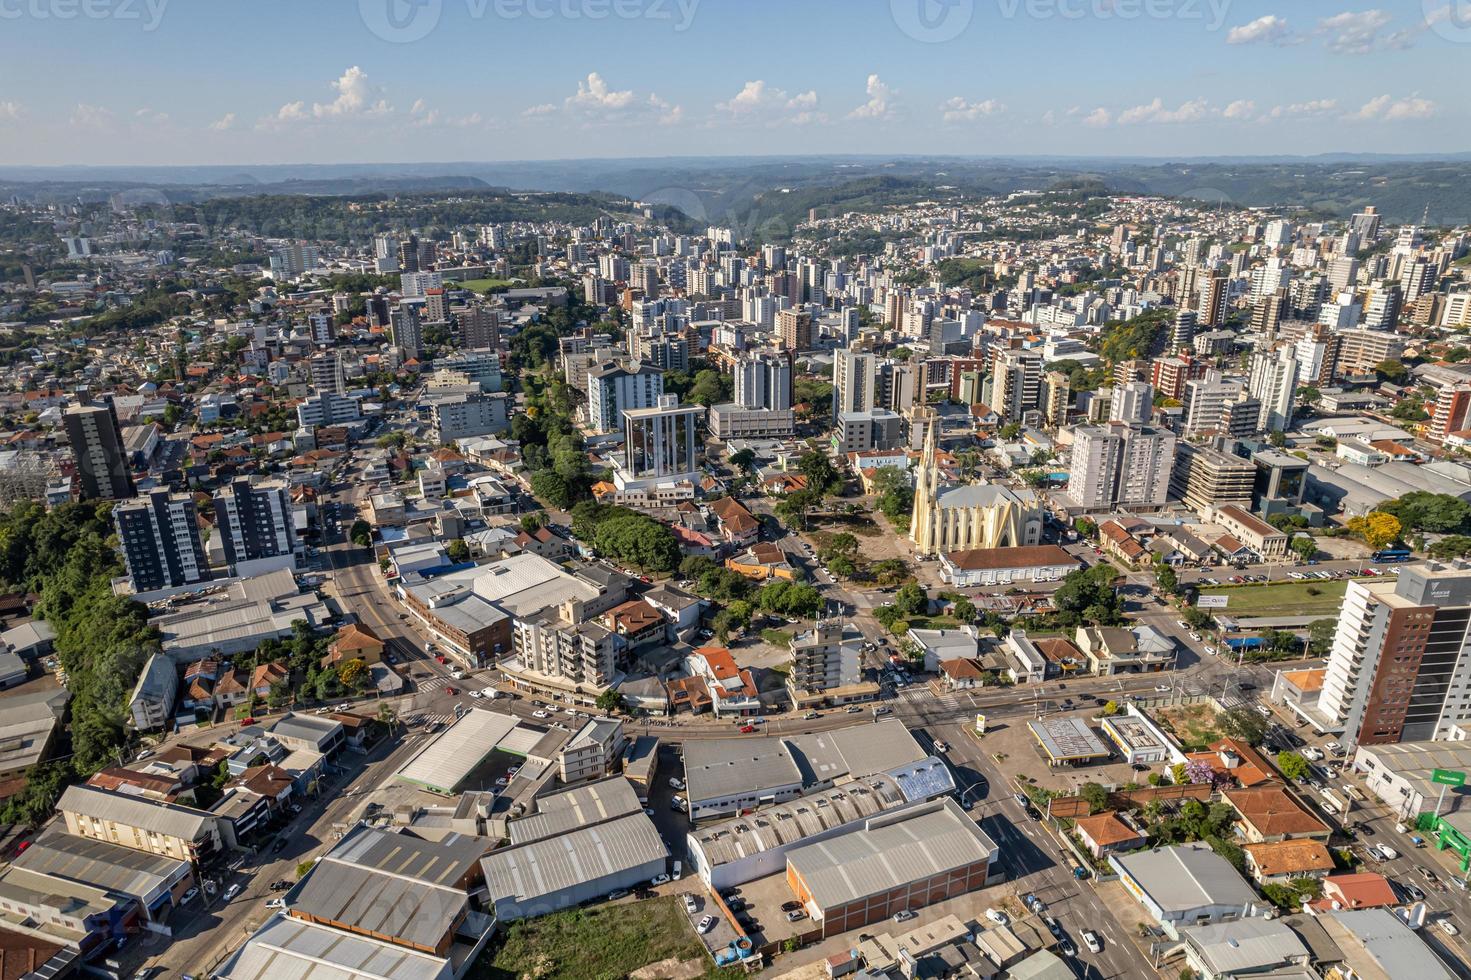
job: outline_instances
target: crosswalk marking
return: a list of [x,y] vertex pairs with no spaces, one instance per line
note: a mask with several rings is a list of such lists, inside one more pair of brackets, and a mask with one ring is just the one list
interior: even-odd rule
[[949,692],[942,694],[936,694],[924,688],[907,688],[896,693],[896,698],[905,703],[919,706],[953,708],[971,704],[964,692]]
[[449,679],[442,675],[438,675],[433,678],[419,683],[417,689],[420,693],[436,690],[447,685]]

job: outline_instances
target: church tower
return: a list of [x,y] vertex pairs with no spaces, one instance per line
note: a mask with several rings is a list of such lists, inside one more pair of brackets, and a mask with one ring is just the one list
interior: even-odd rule
[[937,459],[937,426],[933,410],[927,407],[915,407],[924,428],[924,439],[911,516],[910,529],[911,540],[922,554],[930,553],[933,547],[935,515],[939,484],[939,469]]

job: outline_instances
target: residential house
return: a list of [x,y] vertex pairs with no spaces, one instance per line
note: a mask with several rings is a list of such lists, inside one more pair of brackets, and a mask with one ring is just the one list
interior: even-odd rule
[[1283,784],[1274,782],[1247,788],[1226,789],[1222,791],[1222,798],[1238,812],[1237,830],[1243,840],[1249,843],[1271,842],[1292,839],[1313,839],[1326,842],[1331,832],[1329,826],[1306,809]]
[[1078,837],[1093,856],[1100,859],[1109,853],[1134,850],[1147,845],[1147,836],[1129,825],[1114,811],[1105,811],[1098,814],[1076,819],[1074,825]]
[[765,581],[777,579],[796,581],[798,577],[797,571],[790,563],[785,552],[776,544],[769,542],[757,542],[744,552],[726,560],[725,567],[756,581]]
[[325,667],[338,665],[349,660],[359,660],[368,665],[381,663],[385,649],[385,644],[370,627],[361,623],[351,623],[338,630],[330,644],[321,665]]
[[1247,871],[1258,884],[1283,883],[1294,879],[1326,877],[1335,867],[1334,859],[1322,841],[1289,839],[1272,842],[1250,843],[1243,845],[1246,861]]

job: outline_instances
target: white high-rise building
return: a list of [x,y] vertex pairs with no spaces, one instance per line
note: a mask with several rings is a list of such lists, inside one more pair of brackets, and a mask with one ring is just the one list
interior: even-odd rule
[[313,355],[308,361],[311,384],[318,394],[329,393],[339,395],[345,394],[346,389],[344,373],[339,355],[335,352],[328,351]]
[[872,353],[838,350],[834,352],[833,373],[833,417],[835,421],[842,414],[871,412],[876,406],[876,358]]
[[1262,431],[1285,431],[1291,428],[1299,365],[1293,348],[1285,347],[1275,351],[1256,351],[1252,357],[1248,388],[1250,396],[1260,401],[1260,427]]
[[1139,380],[1114,387],[1110,404],[1109,421],[1140,425],[1146,424],[1149,420],[1152,409],[1153,389],[1150,384]]
[[766,408],[780,411],[791,408],[792,373],[790,364],[786,357],[778,353],[762,351],[751,353],[737,362],[734,371],[734,403],[746,408]]
[[1162,507],[1167,498],[1175,456],[1176,438],[1173,433],[1159,428],[1110,423],[1102,426],[1086,426],[1075,429],[1066,495],[1078,506],[1091,511],[1110,510],[1122,507]]

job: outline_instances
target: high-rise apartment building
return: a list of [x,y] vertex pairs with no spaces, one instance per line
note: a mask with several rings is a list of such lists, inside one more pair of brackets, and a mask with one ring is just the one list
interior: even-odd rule
[[1007,422],[1021,421],[1025,412],[1040,409],[1043,362],[1040,351],[1021,349],[1000,349],[995,352],[993,363],[990,407]]
[[344,395],[346,390],[345,377],[340,357],[336,352],[326,351],[314,355],[308,359],[308,367],[312,386],[318,394],[327,394]]
[[1471,719],[1471,569],[1430,564],[1404,566],[1399,575],[1367,582],[1351,581],[1347,587],[1318,705],[1324,720],[1342,729],[1341,741],[1350,746],[1444,738]]
[[215,495],[216,531],[221,537],[226,559],[235,575],[238,565],[269,559],[284,559],[297,553],[301,547],[294,523],[289,485],[283,480],[252,479],[241,477],[221,488]]
[[1110,423],[1102,426],[1086,426],[1075,429],[1066,495],[1078,506],[1090,511],[1109,510],[1124,507],[1153,508],[1163,506],[1167,499],[1175,455],[1176,437],[1169,431],[1153,427]]
[[113,508],[112,515],[130,582],[135,593],[182,587],[208,579],[210,573],[199,530],[195,502],[191,493],[176,494],[157,488],[138,498],[120,503]]
[[1248,388],[1249,394],[1261,402],[1259,425],[1261,431],[1286,431],[1291,427],[1298,374],[1298,364],[1293,348],[1285,347],[1275,351],[1256,351],[1252,357]]
[[393,345],[402,351],[404,357],[417,359],[423,356],[423,334],[419,312],[416,306],[401,304],[393,308],[391,315],[391,334]]
[[833,374],[833,420],[843,414],[872,411],[876,406],[876,358],[872,353],[841,350],[834,351]]
[[588,403],[587,408],[589,424],[596,432],[614,432],[623,428],[623,413],[631,409],[640,409],[655,406],[663,392],[663,371],[649,364],[613,361],[588,370]]
[[127,458],[115,408],[110,403],[106,405],[82,405],[69,408],[63,415],[64,427],[75,458],[80,497],[84,499],[125,499],[135,495],[135,485],[127,465]]
[[1153,387],[1149,384],[1140,380],[1114,387],[1110,404],[1109,421],[1137,425],[1143,425],[1149,421],[1153,403]]
[[776,315],[776,331],[782,345],[786,349],[794,353],[812,349],[814,338],[814,325],[812,316],[809,312],[793,309],[782,309]]
[[784,410],[792,408],[792,368],[787,356],[773,351],[751,352],[736,362],[734,369],[734,399],[736,404],[746,408],[765,408],[775,410]]
[[1228,306],[1230,279],[1224,275],[1217,274],[1200,284],[1200,300],[1197,306],[1198,324],[1208,327],[1218,327],[1224,323]]
[[1220,506],[1234,504],[1250,511],[1257,468],[1250,461],[1212,447],[1181,442],[1178,446],[1171,481],[1171,493],[1188,507],[1203,515]]

